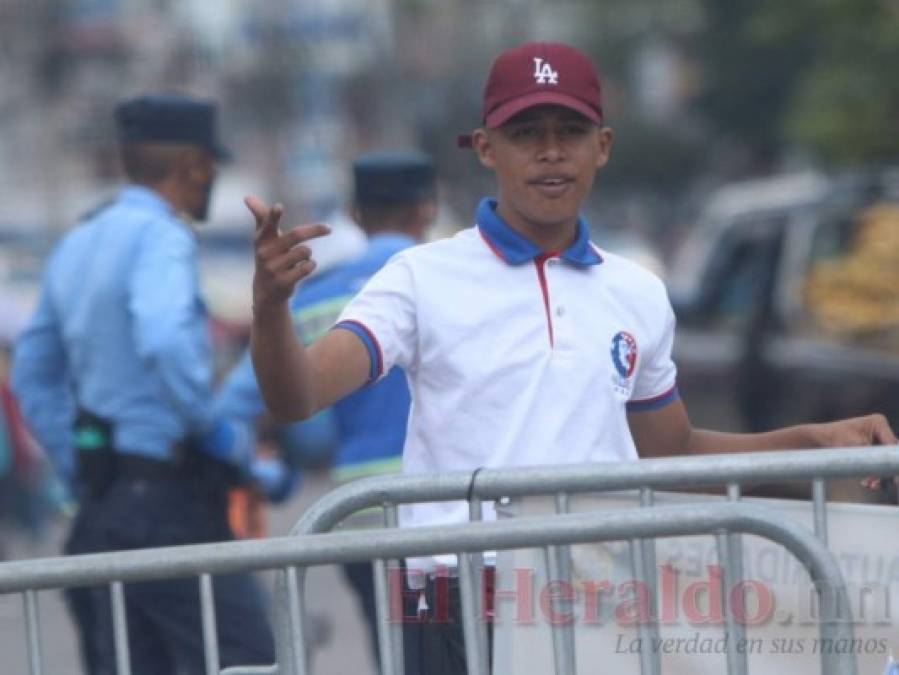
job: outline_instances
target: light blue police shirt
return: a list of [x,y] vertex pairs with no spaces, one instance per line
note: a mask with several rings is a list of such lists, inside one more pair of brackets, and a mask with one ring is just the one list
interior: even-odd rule
[[115,201],[70,231],[54,250],[46,267],[40,299],[32,319],[15,344],[12,383],[30,427],[65,475],[72,475],[72,427],[76,404],[114,423],[114,445],[118,451],[164,460],[168,458],[171,448],[188,435],[213,430],[222,454],[235,450],[235,434],[214,428],[211,417],[212,359],[206,312],[198,286],[195,236],[160,195],[142,186],[127,186]]

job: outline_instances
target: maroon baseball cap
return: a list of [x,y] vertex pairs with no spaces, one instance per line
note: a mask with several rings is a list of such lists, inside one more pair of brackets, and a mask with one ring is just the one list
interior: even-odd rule
[[[601,87],[598,76],[591,62],[584,54],[570,46],[561,43],[531,42],[504,51],[494,61],[485,87],[482,122],[486,128],[497,128],[523,110],[537,105],[550,104],[560,105],[578,112],[597,124],[602,125]],[[458,138],[459,147],[471,147],[471,135],[463,135]]]

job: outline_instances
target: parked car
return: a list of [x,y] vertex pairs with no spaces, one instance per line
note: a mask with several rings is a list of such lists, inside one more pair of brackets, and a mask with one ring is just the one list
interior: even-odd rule
[[899,167],[829,175],[806,173],[729,186],[714,195],[676,258],[668,282],[679,324],[674,355],[679,367],[679,384],[697,424],[751,430],[881,411],[899,425]]

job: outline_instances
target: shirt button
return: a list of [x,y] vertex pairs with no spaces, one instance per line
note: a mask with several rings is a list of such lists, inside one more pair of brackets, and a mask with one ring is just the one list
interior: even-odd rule
[[558,306],[556,309],[556,314],[559,318],[560,317],[564,316],[565,312],[565,310],[564,306]]

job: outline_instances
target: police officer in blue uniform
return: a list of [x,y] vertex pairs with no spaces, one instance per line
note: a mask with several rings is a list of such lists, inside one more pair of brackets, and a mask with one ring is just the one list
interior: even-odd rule
[[[368,237],[368,246],[362,255],[324,271],[299,288],[291,302],[294,324],[302,340],[309,345],[332,327],[344,307],[362,287],[394,254],[421,241],[436,214],[436,178],[433,162],[424,154],[413,151],[372,152],[357,158],[353,165],[355,191],[353,209],[355,218]],[[300,450],[307,445],[322,446],[330,436],[337,446],[332,460],[333,476],[340,481],[386,472],[399,472],[410,402],[405,376],[397,367],[379,381],[354,393],[309,421],[291,425],[280,433],[289,445]],[[237,421],[253,422],[265,411],[247,352],[226,380],[217,399],[217,410]],[[344,564],[344,573],[357,595],[369,625],[372,648],[377,655],[376,624],[372,569],[370,563]]]
[[[65,551],[74,554],[227,540],[232,537],[227,521],[226,499],[229,483],[252,476],[252,438],[235,422],[215,417],[212,404],[212,354],[207,319],[197,280],[196,241],[190,223],[205,220],[218,162],[228,157],[217,136],[215,104],[181,95],[149,95],[121,103],[115,111],[124,169],[129,182],[114,200],[98,209],[66,234],[49,257],[37,310],[15,345],[12,382],[27,421],[77,495],[80,504]],[[125,592],[132,673],[204,673],[203,646],[196,578],[126,585]],[[248,574],[217,576],[214,585],[222,666],[274,663],[273,640],[258,587]],[[66,596],[78,626],[84,662],[90,675],[116,672],[108,589],[71,590]]]

